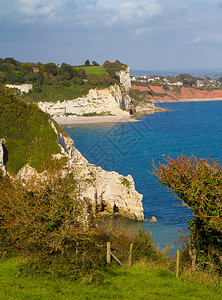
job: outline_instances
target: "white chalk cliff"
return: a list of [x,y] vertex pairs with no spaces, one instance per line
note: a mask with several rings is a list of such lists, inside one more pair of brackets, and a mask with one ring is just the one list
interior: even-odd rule
[[[103,210],[112,215],[114,206],[118,209],[119,214],[126,217],[138,220],[144,220],[142,201],[143,196],[136,191],[134,182],[131,174],[125,177],[115,172],[108,172],[99,167],[88,162],[76,148],[73,141],[70,137],[66,137],[56,129],[51,120],[50,122],[57,135],[57,141],[61,148],[62,155],[68,158],[68,162],[64,171],[64,175],[70,170],[74,170],[76,181],[77,179],[78,185],[79,193],[82,200],[86,200],[92,204],[92,208],[94,211],[99,210]],[[40,181],[42,185],[48,176],[46,171],[40,174],[37,173],[36,170],[27,165],[26,164],[19,172],[16,177],[21,180],[28,182],[33,182],[33,176],[37,182]]]
[[128,93],[131,87],[129,68],[125,69],[127,70],[116,72],[120,79],[120,84],[118,85],[116,84],[103,89],[90,89],[88,95],[84,96],[71,100],[58,101],[54,103],[52,102],[37,102],[38,106],[45,112],[51,115],[59,115],[72,114],[81,115],[90,113],[105,114],[110,114],[121,117],[129,116],[129,110],[132,104],[131,98]]
[[111,114],[117,116],[123,117],[125,116],[129,116],[129,112],[123,110],[125,107],[124,103],[124,98],[121,91],[120,87],[116,84],[104,89],[90,89],[88,95],[80,97],[73,100],[65,100],[61,102],[60,101],[54,102],[56,103],[50,102],[39,102],[37,103],[41,110],[52,115],[59,115],[72,114],[81,115],[90,113],[105,114]]
[[6,87],[14,89],[18,89],[21,93],[27,93],[31,90],[33,89],[33,84],[26,84],[18,85],[10,84],[6,84]]

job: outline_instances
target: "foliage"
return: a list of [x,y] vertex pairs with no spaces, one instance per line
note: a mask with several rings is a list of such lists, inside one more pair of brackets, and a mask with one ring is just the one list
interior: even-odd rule
[[125,187],[129,188],[131,184],[129,180],[124,177],[121,179],[121,185],[122,183]]
[[101,113],[91,112],[93,113],[85,113],[82,115],[80,116],[84,117],[88,117],[101,116],[114,116],[114,115],[110,113],[112,112],[107,112]]
[[145,91],[141,91],[137,89],[133,90],[135,89],[130,89],[130,90],[129,94],[132,100],[133,104],[135,107],[141,104],[143,105],[144,104],[149,103],[149,101],[147,101],[146,95],[147,97],[147,92]]
[[23,254],[27,257],[22,266],[22,273],[35,275],[46,274],[50,274],[57,277],[63,277],[76,278],[102,268],[106,267],[106,242],[111,240],[114,253],[116,253],[123,263],[128,263],[129,246],[132,242],[134,245],[134,262],[138,261],[143,258],[147,258],[154,261],[164,261],[164,255],[154,247],[150,233],[140,231],[137,236],[129,236],[121,232],[112,231],[106,232],[98,229],[96,225],[96,221],[90,213],[87,214],[85,208],[87,203],[80,202],[77,190],[77,184],[72,173],[64,177],[60,176],[65,170],[59,167],[53,168],[49,174],[47,183],[40,186],[33,181],[32,190],[26,188],[18,182],[12,182],[9,177],[0,176],[0,254],[10,256]]
[[114,63],[106,63],[106,68],[93,61],[91,66],[89,60],[86,60],[85,65],[79,67],[75,67],[65,63],[58,65],[52,62],[46,64],[38,63],[21,63],[11,58],[7,58],[5,59],[0,59],[0,83],[21,84],[31,83],[34,85],[34,89],[27,94],[20,94],[21,98],[28,102],[47,101],[52,101],[52,102],[64,100],[71,100],[86,95],[91,88],[104,88],[116,83],[118,83],[118,77],[115,72],[126,67],[118,61]]
[[186,74],[181,74],[178,76],[177,77],[179,81],[183,82],[183,85],[189,87],[193,86],[196,82],[197,79],[201,79],[196,77],[195,77],[189,74],[185,73]]
[[13,174],[15,174],[27,163],[34,167],[39,171],[44,170],[44,161],[52,154],[61,152],[56,140],[57,138],[55,133],[48,121],[49,119],[48,115],[44,113],[34,104],[28,104],[16,97],[7,89],[1,86],[0,87],[0,117],[1,121],[0,136],[5,139],[6,156],[5,161],[7,170]]
[[84,65],[86,66],[90,66],[90,62],[88,58],[87,60],[86,60]]
[[221,246],[222,242],[221,238],[222,230],[222,170],[217,161],[213,161],[210,159],[198,159],[194,157],[189,158],[182,156],[175,159],[167,158],[167,164],[161,164],[157,167],[154,163],[154,173],[167,188],[171,188],[176,195],[182,200],[183,204],[191,208],[194,215],[194,219],[188,222],[190,231],[190,256],[194,267],[196,262],[201,268],[215,268],[221,271],[222,269],[222,250]]
[[115,80],[119,81],[119,75],[118,77],[117,72],[121,71],[122,70],[126,70],[127,66],[128,65],[123,64],[118,60],[117,60],[113,63],[112,63],[107,60],[107,61],[104,62],[103,66],[112,78],[117,79]]

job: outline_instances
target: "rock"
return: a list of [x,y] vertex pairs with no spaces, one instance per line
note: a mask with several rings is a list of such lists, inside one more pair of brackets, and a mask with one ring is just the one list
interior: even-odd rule
[[118,75],[120,79],[120,83],[128,93],[131,88],[131,84],[130,73],[129,68],[128,66],[126,70],[122,70],[116,73],[116,75]]
[[32,84],[28,84],[18,85],[7,84],[6,87],[10,88],[14,88],[20,90],[21,93],[27,93],[31,90],[33,89],[33,85]]
[[157,222],[157,220],[155,216],[152,216],[151,220],[148,222]]
[[81,115],[90,113],[105,114],[110,114],[122,117],[129,116],[129,111],[124,111],[125,107],[128,107],[128,102],[132,101],[125,96],[124,97],[120,87],[116,84],[104,89],[90,89],[88,95],[71,100],[65,100],[61,102],[59,101],[55,103],[51,102],[37,102],[38,106],[45,112],[49,113],[51,115],[59,115],[72,114]]
[[4,164],[4,154],[3,141],[4,140],[0,139],[0,170],[2,171],[3,175],[6,175],[6,170]]

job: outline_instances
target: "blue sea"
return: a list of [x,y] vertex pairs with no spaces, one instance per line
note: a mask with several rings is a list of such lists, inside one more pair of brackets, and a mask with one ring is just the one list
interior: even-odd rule
[[[92,163],[100,166],[108,171],[114,170],[123,175],[131,174],[134,179],[137,191],[143,194],[143,204],[145,217],[148,221],[144,222],[115,218],[110,221],[120,229],[132,232],[136,232],[140,228],[146,227],[151,231],[154,242],[162,247],[166,244],[171,245],[175,245],[182,231],[185,236],[187,229],[187,220],[192,219],[192,212],[187,207],[179,205],[181,201],[175,197],[171,190],[164,188],[156,177],[152,173],[153,169],[151,165],[153,160],[155,163],[162,162],[169,156],[173,159],[182,154],[187,156],[196,155],[200,158],[205,158],[210,157],[214,160],[218,160],[221,165],[222,151],[222,101],[207,102],[170,103],[159,105],[166,108],[171,111],[157,113],[140,117],[141,122],[127,123],[119,123],[80,125],[74,125],[69,130],[66,125],[62,128],[74,139],[76,146],[85,157]],[[158,223],[152,223],[148,222],[154,216],[158,219]]]

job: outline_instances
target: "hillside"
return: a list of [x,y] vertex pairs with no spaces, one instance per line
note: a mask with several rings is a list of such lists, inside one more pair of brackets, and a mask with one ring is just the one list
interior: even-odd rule
[[0,87],[0,118],[1,122],[0,131],[0,138],[4,138],[5,155],[4,153],[5,165],[10,173],[15,174],[27,163],[32,167],[39,171],[44,171],[46,160],[53,154],[59,153],[61,151],[59,146],[57,143],[57,139],[56,134],[48,122],[49,117],[45,114],[34,104],[27,105],[24,101],[19,99],[1,85]]

